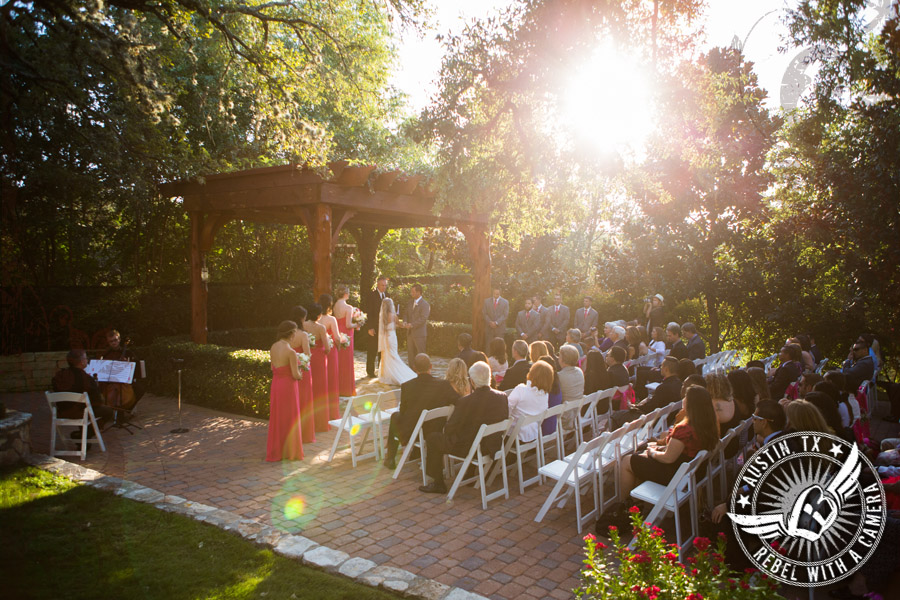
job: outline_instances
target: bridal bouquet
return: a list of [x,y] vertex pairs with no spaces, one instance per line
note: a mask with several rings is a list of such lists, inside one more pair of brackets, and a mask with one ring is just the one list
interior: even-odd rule
[[350,339],[348,335],[344,333],[340,333],[340,349],[345,349],[349,347],[350,345]]
[[315,334],[309,333],[308,334],[309,346],[312,348],[316,343],[317,338],[316,338]]
[[310,371],[310,356],[305,353],[297,353],[298,367],[303,371]]
[[367,319],[367,314],[358,309],[354,309],[353,314],[351,320],[352,324],[361,327],[365,323]]

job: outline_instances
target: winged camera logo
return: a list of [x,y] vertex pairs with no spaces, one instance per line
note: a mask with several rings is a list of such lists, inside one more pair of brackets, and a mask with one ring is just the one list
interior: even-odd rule
[[884,528],[886,513],[884,490],[871,464],[855,445],[828,434],[797,432],[777,438],[764,446],[745,463],[735,484],[729,514],[742,549],[757,568],[777,580],[790,585],[812,587],[828,585],[848,577],[867,561],[878,544]]

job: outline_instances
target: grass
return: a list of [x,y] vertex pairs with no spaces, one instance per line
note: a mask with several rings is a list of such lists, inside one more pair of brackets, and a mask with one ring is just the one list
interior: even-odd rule
[[0,596],[13,599],[45,599],[132,598],[169,600],[188,599],[336,599],[389,600],[397,597],[302,565],[209,525],[104,492],[31,467],[0,469]]

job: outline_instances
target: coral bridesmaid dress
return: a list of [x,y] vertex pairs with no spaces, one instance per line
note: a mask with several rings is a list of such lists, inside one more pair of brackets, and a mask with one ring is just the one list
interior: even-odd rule
[[345,349],[339,349],[339,391],[341,396],[356,396],[355,377],[354,350],[354,329],[345,326],[346,319],[342,318],[338,320],[338,327],[340,332],[345,334],[349,337],[350,345]]
[[328,420],[341,419],[339,404],[339,366],[341,358],[339,354],[339,340],[332,339],[332,350],[326,355],[327,363],[328,391]]
[[[313,402],[312,375],[312,371],[303,371],[301,368],[302,379],[296,382],[298,387],[300,410],[300,415],[302,438],[306,443],[316,443],[315,432]],[[296,347],[294,352],[302,353],[302,347]]]
[[272,367],[273,374],[270,395],[270,416],[269,421],[266,460],[272,462],[284,460],[300,460],[304,458],[302,443],[302,436],[300,426],[300,396],[297,382],[292,376],[290,366]]
[[325,432],[329,430],[328,420],[328,384],[327,361],[324,346],[325,342],[324,338],[317,339],[315,346],[311,348],[311,356],[310,363],[312,379],[312,391],[315,432]]

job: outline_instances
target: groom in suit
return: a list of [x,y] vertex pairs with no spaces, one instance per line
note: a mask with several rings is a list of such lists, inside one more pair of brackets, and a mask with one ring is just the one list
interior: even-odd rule
[[390,297],[387,291],[388,278],[380,275],[377,280],[375,289],[366,294],[365,304],[367,315],[367,323],[368,327],[367,332],[369,337],[367,351],[367,375],[370,379],[375,377],[375,360],[379,352],[378,348],[379,344],[379,318],[381,306],[383,299]]
[[496,337],[504,338],[506,321],[509,315],[509,301],[501,297],[499,288],[494,288],[492,297],[485,299],[482,312],[485,324],[484,345],[485,352],[488,352],[490,348],[490,342]]
[[417,283],[412,286],[410,294],[412,299],[408,305],[404,317],[404,326],[407,330],[407,340],[408,362],[412,368],[416,355],[426,354],[427,323],[430,313],[430,306],[422,296],[423,289],[421,285]]

